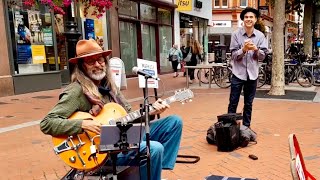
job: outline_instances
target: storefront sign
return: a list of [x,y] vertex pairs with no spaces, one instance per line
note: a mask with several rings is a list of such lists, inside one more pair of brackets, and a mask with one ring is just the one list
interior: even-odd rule
[[231,21],[212,21],[213,25],[213,27],[232,27]]
[[52,32],[52,28],[43,28],[43,35],[44,45],[47,46],[53,46],[53,39]]
[[[156,62],[152,61],[145,60],[143,59],[137,59],[137,64],[138,68],[147,73],[154,76],[158,76],[157,70],[157,66]],[[153,79],[149,78],[147,84],[149,89],[150,88],[158,88],[158,81]],[[145,77],[140,75],[139,76],[139,87],[141,88],[145,88]]]
[[176,1],[177,7],[178,5],[177,11],[192,11],[192,0],[176,0]]
[[37,64],[46,63],[46,58],[45,49],[44,45],[31,45],[32,59],[33,64]]

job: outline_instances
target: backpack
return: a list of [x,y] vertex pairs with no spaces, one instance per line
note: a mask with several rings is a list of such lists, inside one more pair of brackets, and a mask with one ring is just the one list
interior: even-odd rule
[[251,142],[255,142],[256,144],[257,135],[255,132],[246,126],[236,124],[236,120],[241,120],[242,116],[238,113],[228,113],[230,114],[225,114],[218,116],[218,122],[215,123],[208,128],[207,132],[206,139],[209,144],[217,145],[218,147],[218,151],[231,151],[235,149],[239,146],[242,147],[246,147]]

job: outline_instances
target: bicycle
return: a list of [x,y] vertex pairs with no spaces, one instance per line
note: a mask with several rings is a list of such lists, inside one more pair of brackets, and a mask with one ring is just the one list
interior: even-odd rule
[[297,80],[298,84],[303,87],[311,87],[314,83],[314,78],[313,74],[308,68],[303,66],[302,61],[306,57],[301,53],[299,53],[296,59],[292,59],[292,61],[288,64],[286,65],[288,66],[285,70],[285,78],[286,84],[288,84]]

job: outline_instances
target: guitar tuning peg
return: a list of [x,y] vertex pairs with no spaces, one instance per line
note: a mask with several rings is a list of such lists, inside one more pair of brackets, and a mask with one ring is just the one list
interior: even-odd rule
[[192,99],[190,99],[189,102],[192,102]]
[[180,103],[182,103],[184,106],[185,102],[184,101]]

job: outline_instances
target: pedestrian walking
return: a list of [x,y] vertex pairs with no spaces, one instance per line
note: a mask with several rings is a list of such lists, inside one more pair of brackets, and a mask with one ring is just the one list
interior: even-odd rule
[[177,44],[174,44],[170,50],[169,49],[169,53],[168,58],[170,62],[171,60],[172,66],[172,68],[174,72],[173,78],[174,76],[174,78],[179,76],[178,70],[178,66],[182,59],[183,59],[183,55]]

